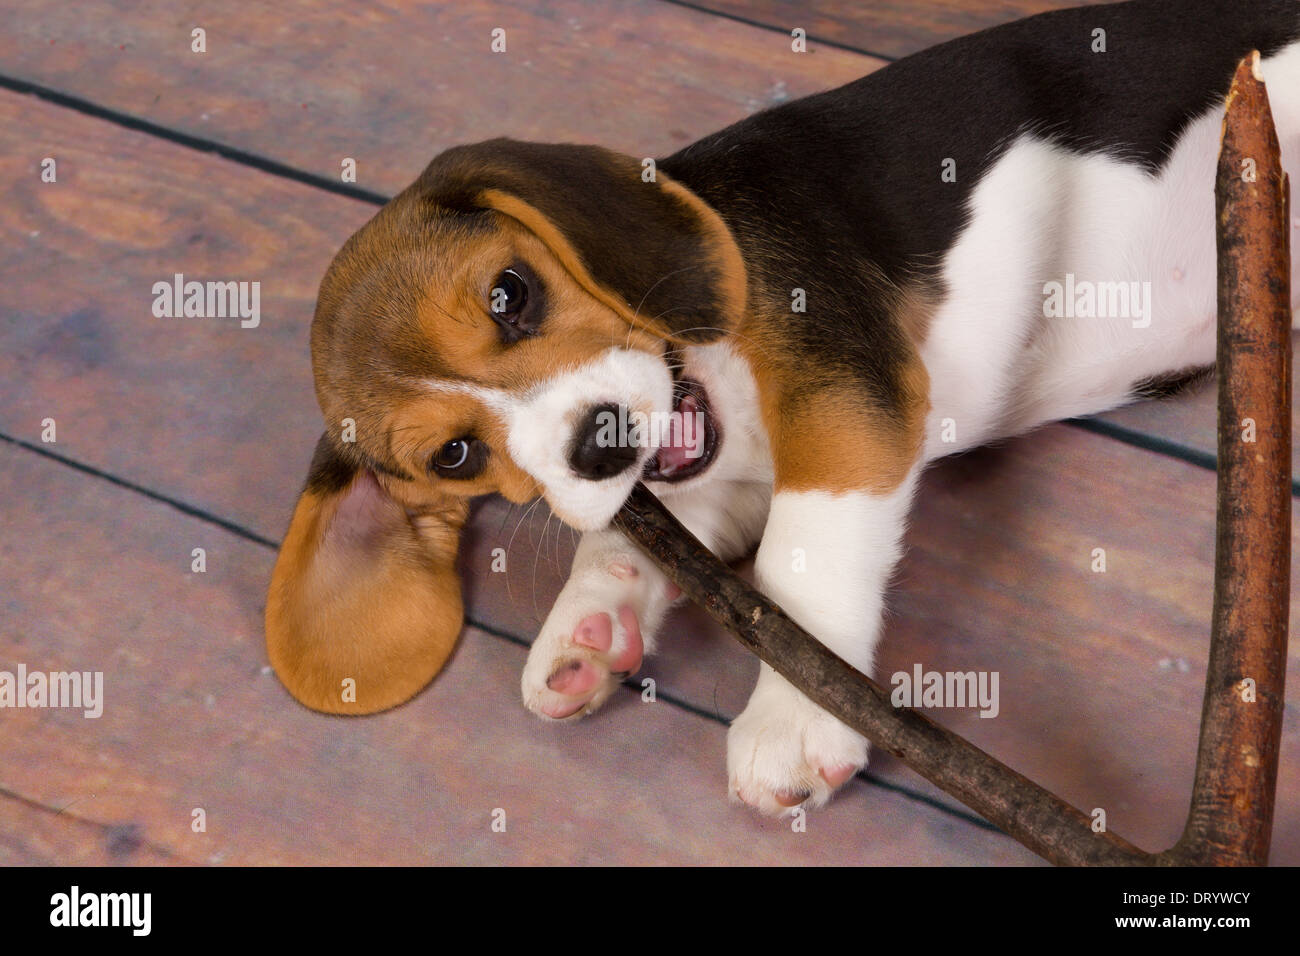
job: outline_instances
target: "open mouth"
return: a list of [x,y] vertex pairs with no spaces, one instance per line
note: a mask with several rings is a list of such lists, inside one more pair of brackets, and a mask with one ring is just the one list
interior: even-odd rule
[[719,443],[719,432],[709,408],[707,392],[698,381],[682,378],[673,383],[676,400],[666,433],[662,434],[657,452],[648,460],[642,476],[642,480],[674,483],[684,481],[701,473],[711,464]]

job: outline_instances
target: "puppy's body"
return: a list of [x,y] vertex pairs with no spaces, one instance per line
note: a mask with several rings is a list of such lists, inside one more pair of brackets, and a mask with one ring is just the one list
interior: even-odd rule
[[[1214,177],[1222,104],[1236,62],[1258,48],[1288,171],[1300,174],[1300,4],[1149,1],[1047,14],[941,45],[847,86],[750,117],[659,162],[660,184],[641,183],[638,167],[581,148],[485,143],[486,160],[451,150],[368,228],[400,246],[421,209],[448,210],[475,228],[525,229],[487,272],[522,258],[549,302],[567,295],[566,316],[600,304],[603,311],[566,337],[561,368],[543,368],[544,324],[507,351],[434,363],[416,377],[445,404],[425,414],[468,420],[493,439],[493,487],[518,499],[540,489],[563,518],[585,530],[571,576],[533,647],[521,682],[526,705],[557,719],[592,712],[655,645],[655,631],[675,596],[663,575],[606,524],[640,474],[707,546],[730,558],[756,545],[760,587],[821,640],[859,669],[870,669],[884,597],[918,473],[929,460],[1053,420],[1114,407],[1142,393],[1150,381],[1214,363]],[[866,762],[866,741],[818,709],[764,665],[753,698],[729,733],[730,793],[765,811],[820,802]],[[662,463],[681,459],[671,444],[620,460],[578,455],[590,409],[614,405],[667,411],[682,392],[701,397],[711,429],[706,465],[676,476]],[[420,324],[346,321],[365,256],[346,248],[332,270],[346,294],[323,291],[313,343],[326,418],[385,400],[374,360],[348,378],[339,343],[414,334]],[[355,453],[326,436],[321,455],[341,474],[371,469],[390,498],[410,512],[427,513],[410,460],[393,455],[393,415],[376,412],[373,440]],[[282,609],[299,606],[320,562],[307,545],[286,546],[267,610],[272,654],[296,669],[314,652]],[[330,497],[303,505],[325,529],[362,489],[371,508],[373,484],[338,480]],[[568,186],[550,194],[530,179],[542,167]],[[605,219],[624,229],[629,255],[611,247]],[[607,313],[623,316],[628,341],[611,341]],[[1044,314],[1054,286],[1065,315]],[[430,428],[429,449],[454,432]]]
[[[1300,71],[1295,50],[1300,3],[1157,2],[1065,10],[960,39],[918,53],[845,87],[769,110],[695,143],[659,164],[723,215],[780,318],[782,348],[798,350],[804,367],[846,372],[884,408],[904,405],[897,384],[899,307],[880,286],[913,291],[903,330],[920,346],[930,375],[931,424],[951,416],[958,439],[931,455],[968,448],[1041,422],[1104,409],[1129,400],[1143,381],[1166,372],[1213,364],[1212,338],[1203,334],[1214,315],[1213,185],[1223,98],[1237,61],[1254,47],[1260,50],[1286,162],[1294,169]],[[1084,281],[1153,282],[1151,328],[1133,329],[1128,316],[1075,322],[1044,319],[1044,283],[1068,276]],[[804,287],[812,304],[805,313],[790,312],[790,289]],[[1106,52],[1094,52],[1093,36],[1104,29]]]

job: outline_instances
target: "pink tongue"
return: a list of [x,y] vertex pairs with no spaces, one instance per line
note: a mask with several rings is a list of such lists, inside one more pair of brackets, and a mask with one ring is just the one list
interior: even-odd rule
[[679,402],[674,411],[679,413],[672,418],[668,435],[662,436],[665,443],[659,447],[657,455],[658,472],[666,477],[696,460],[703,451],[704,431],[697,400],[693,395],[687,394]]

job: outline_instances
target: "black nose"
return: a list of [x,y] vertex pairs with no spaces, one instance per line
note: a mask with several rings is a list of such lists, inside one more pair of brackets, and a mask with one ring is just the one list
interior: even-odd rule
[[628,443],[621,427],[619,405],[603,404],[590,409],[575,435],[569,451],[569,461],[572,468],[578,475],[591,480],[600,480],[620,474],[635,464],[638,448]]

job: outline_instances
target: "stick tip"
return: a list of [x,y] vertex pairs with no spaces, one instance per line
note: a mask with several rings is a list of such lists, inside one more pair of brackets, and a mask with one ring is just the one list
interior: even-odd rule
[[1238,95],[1248,90],[1252,90],[1263,84],[1260,55],[1258,50],[1253,50],[1240,60],[1234,72],[1227,99],[1229,103]]

